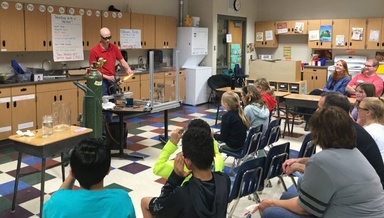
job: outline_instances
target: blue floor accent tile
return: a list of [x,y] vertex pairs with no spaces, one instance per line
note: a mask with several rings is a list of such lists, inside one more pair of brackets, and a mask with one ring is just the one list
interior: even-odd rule
[[[5,182],[7,183],[0,184],[0,195],[9,195],[7,194],[13,193],[15,181],[11,181],[9,182]],[[23,182],[24,181],[19,180],[18,186],[18,190],[21,190],[29,187],[32,186],[28,184]]]

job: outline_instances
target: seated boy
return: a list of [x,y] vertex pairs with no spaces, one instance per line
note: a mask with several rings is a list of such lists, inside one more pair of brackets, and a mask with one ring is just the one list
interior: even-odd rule
[[[130,197],[126,191],[119,189],[104,189],[103,183],[104,177],[110,172],[111,160],[110,151],[102,139],[96,139],[90,138],[83,140],[77,145],[73,149],[70,154],[70,167],[69,174],[61,186],[44,205],[43,210],[43,217],[111,217],[132,218],[136,217],[134,208]],[[76,179],[80,183],[81,189],[77,190],[72,190]]]
[[[171,133],[171,137],[163,148],[160,155],[155,164],[153,168],[153,173],[164,178],[168,179],[173,170],[174,160],[169,160],[170,156],[178,149],[177,145],[182,137],[183,129],[177,129]],[[219,151],[218,146],[215,139],[212,144],[214,149],[215,154],[214,159],[214,171],[218,171],[222,172],[224,168],[224,161],[222,156]],[[207,132],[211,132],[211,128],[207,122],[201,119],[194,119],[188,124],[187,128],[200,128],[206,130]],[[185,179],[188,180],[190,176]],[[185,167],[185,171],[189,171],[186,169]]]
[[[218,172],[212,172],[210,168],[214,157],[213,140],[211,133],[201,128],[188,128],[182,138],[182,153],[177,154],[174,163],[174,168],[166,183],[161,190],[160,196],[155,198],[149,197],[142,198],[141,202],[141,206],[144,218],[156,216],[157,217],[204,217],[219,218],[226,217],[226,213],[230,188],[230,181],[228,175]],[[185,178],[192,173],[192,176],[189,181],[185,182],[183,186],[180,186]],[[187,167],[188,171],[184,171],[184,165]]]

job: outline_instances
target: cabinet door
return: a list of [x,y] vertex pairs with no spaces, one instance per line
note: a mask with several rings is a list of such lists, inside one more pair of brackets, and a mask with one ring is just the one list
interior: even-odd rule
[[379,34],[377,39],[370,39],[369,35],[367,36],[366,41],[366,49],[380,49],[382,48],[381,43],[381,39],[383,35],[382,31],[382,22],[383,18],[368,18],[367,21],[367,31],[366,29],[367,34],[370,34],[371,31],[378,31],[378,35]]
[[279,34],[307,34],[307,21],[305,20],[296,20],[292,21],[277,21],[276,24],[276,33]]
[[121,87],[124,93],[125,92],[132,92],[133,94],[133,98],[136,99],[140,99],[140,75],[134,75],[123,83]]
[[141,77],[140,82],[140,98],[144,100],[149,100],[150,94],[150,89],[149,78],[149,74],[141,74],[140,77]]
[[70,102],[71,106],[71,124],[75,124],[77,123],[78,111],[78,101],[77,90],[75,86],[73,89],[62,90],[58,91],[57,96],[58,101],[69,102]]
[[311,40],[311,31],[317,31],[320,35],[320,20],[308,20],[307,24],[308,30],[308,47],[311,48],[319,48],[320,42],[319,40]]
[[101,18],[102,27],[106,27],[110,30],[112,38],[111,37],[110,43],[116,44],[118,43],[117,32],[117,12],[107,11],[102,11],[102,20]]
[[144,26],[143,33],[142,31],[144,41],[143,46],[144,49],[151,49],[155,48],[155,16],[153,15],[145,14],[143,18],[143,22]]
[[176,17],[167,16],[166,31],[166,38],[167,48],[176,48],[176,42],[177,22]]
[[132,13],[131,16],[131,29],[137,29],[141,30],[141,45],[143,48],[144,44],[144,33],[143,35],[144,27],[144,15],[142,14]]
[[30,86],[11,87],[12,101],[12,134],[16,134],[16,131],[19,130],[36,129],[36,113],[35,90],[35,85],[28,85]]
[[12,124],[11,115],[12,117],[11,108],[11,93],[10,88],[0,88],[0,109],[1,113],[0,126],[0,140],[3,140],[8,138],[8,136],[12,135]]
[[118,12],[117,17],[117,40],[119,48],[120,46],[120,29],[130,29],[130,15],[131,14],[127,13]]
[[314,71],[314,88],[322,89],[324,88],[326,84],[327,74],[327,70],[325,69],[316,69],[316,71]]
[[263,47],[264,43],[264,22],[256,22],[255,25],[255,40],[254,44],[256,48]]
[[24,7],[22,3],[10,2],[2,2],[0,9],[0,28],[1,32],[0,36],[1,42],[1,51],[25,51],[25,44],[24,37],[25,33],[24,26],[24,14],[23,7]]
[[86,34],[85,21],[86,21],[85,17],[85,10],[81,8],[68,7],[66,10],[66,13],[72,15],[78,15],[82,16],[82,41],[83,49],[85,49],[85,47],[86,41],[85,43],[86,38]]
[[155,17],[155,21],[156,39],[155,46],[157,49],[161,49],[166,48],[166,32],[167,20],[166,16],[157,16]]
[[66,12],[66,8],[61,6],[47,6],[46,20],[47,26],[47,50],[52,51],[53,47],[52,46],[52,14],[65,14]]
[[101,12],[98,10],[87,9],[86,11],[85,18],[85,45],[85,49],[87,50],[91,50],[93,46],[94,46],[99,43],[100,39],[101,19]]
[[365,18],[362,18],[358,19],[350,19],[349,24],[349,49],[365,49],[365,36],[367,31],[366,30],[366,20]]
[[26,51],[47,51],[48,47],[47,36],[47,23],[46,19],[47,19],[46,5],[26,3],[25,18],[25,35]]
[[42,122],[42,118],[45,114],[46,115],[52,114],[52,103],[56,101],[57,99],[57,91],[55,90],[56,91],[51,91],[47,92],[37,93],[36,97],[37,99],[36,104],[36,112],[37,128],[41,128]]
[[[346,49],[350,46],[348,46],[349,34],[349,20],[347,19],[334,19],[332,28],[333,26],[332,41],[332,49]],[[344,37],[344,41],[343,43],[342,37]],[[340,38],[336,38],[337,35]]]
[[[320,40],[319,44],[319,48],[330,48],[328,49],[332,48],[332,40],[328,41],[322,41]],[[323,26],[332,26],[332,20],[320,20],[320,29]]]
[[314,76],[313,69],[304,69],[303,76],[303,80],[306,80],[307,82],[307,91],[310,92],[315,88],[314,81]]
[[171,101],[176,100],[175,97],[175,88],[176,90],[175,82],[176,76],[175,71],[168,71],[170,72],[165,72],[164,79],[164,100],[167,101]]

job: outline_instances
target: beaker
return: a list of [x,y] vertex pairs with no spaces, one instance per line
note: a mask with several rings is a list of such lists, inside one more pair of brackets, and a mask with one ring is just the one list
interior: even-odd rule
[[58,102],[53,102],[52,105],[53,126],[53,130],[57,132],[60,131],[62,131],[69,130],[71,125],[71,103],[69,102],[64,102],[60,101]]

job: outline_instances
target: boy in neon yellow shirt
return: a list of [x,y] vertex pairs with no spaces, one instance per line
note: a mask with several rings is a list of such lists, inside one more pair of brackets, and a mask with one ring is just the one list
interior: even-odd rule
[[[171,133],[171,137],[162,149],[161,153],[154,166],[153,171],[154,174],[162,177],[168,179],[172,172],[174,168],[174,160],[169,158],[178,148],[177,144],[178,144],[183,134],[184,130],[179,128]],[[217,171],[222,172],[224,168],[224,160],[218,148],[217,142],[215,139],[213,144],[215,156],[214,157],[214,167],[213,171]],[[194,119],[188,124],[187,128],[202,128],[210,132],[212,132],[208,123],[201,119]],[[191,174],[185,178],[184,182],[190,180]],[[187,173],[188,170],[184,165],[184,169]]]

